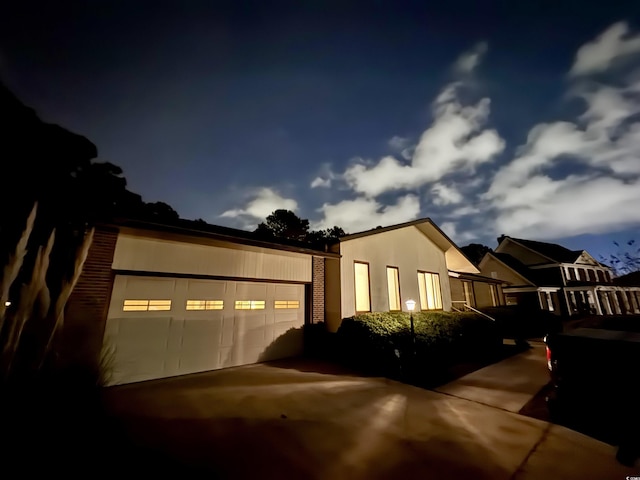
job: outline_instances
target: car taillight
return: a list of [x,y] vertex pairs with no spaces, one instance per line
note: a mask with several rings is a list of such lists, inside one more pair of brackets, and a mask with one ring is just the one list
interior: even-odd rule
[[549,371],[553,371],[552,364],[552,355],[551,350],[547,344],[546,349],[546,354],[547,364]]

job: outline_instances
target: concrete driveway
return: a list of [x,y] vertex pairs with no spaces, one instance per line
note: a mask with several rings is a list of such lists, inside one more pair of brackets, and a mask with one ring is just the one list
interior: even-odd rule
[[[106,404],[139,450],[132,450],[129,460],[136,460],[139,451],[142,474],[152,464],[181,473],[182,478],[197,477],[239,479],[458,479],[623,479],[640,471],[616,463],[614,448],[568,429],[513,413],[499,405],[495,407],[478,397],[480,391],[472,388],[474,399],[461,398],[465,389],[456,391],[454,382],[438,393],[379,378],[367,378],[318,362],[294,360],[275,364],[262,364],[108,389],[105,393]],[[522,400],[522,383],[507,379],[502,387],[507,405],[516,404]],[[511,389],[520,399],[516,403],[506,400]],[[488,391],[496,388],[497,376],[488,374],[494,384]]]

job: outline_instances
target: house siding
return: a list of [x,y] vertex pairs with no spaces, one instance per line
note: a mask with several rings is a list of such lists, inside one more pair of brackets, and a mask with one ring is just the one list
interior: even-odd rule
[[480,264],[481,274],[487,277],[494,278],[491,274],[492,272],[496,272],[496,278],[514,285],[534,285],[524,279],[524,278],[513,272],[513,270],[503,264],[488,254],[487,254]]
[[312,279],[312,262],[309,254],[286,252],[225,242],[208,245],[192,243],[186,238],[178,240],[169,240],[150,238],[127,234],[121,234],[118,239],[112,267],[116,270],[185,274],[193,274],[239,278],[303,282],[311,283]]
[[400,296],[403,310],[405,307],[404,302],[412,297],[417,303],[416,309],[420,309],[417,271],[438,273],[440,278],[443,310],[451,310],[451,292],[445,256],[445,252],[414,226],[407,227],[345,241],[340,243],[340,272],[332,271],[332,277],[326,282],[340,281],[342,296],[340,300],[340,309],[339,318],[332,318],[332,325],[336,330],[341,319],[355,315],[354,262],[360,261],[369,263],[371,311],[389,311],[386,266],[399,267]]
[[62,361],[65,366],[81,366],[92,369],[97,368],[99,364],[106,317],[113,284],[113,277],[111,268],[118,235],[117,229],[101,227],[96,227],[93,239],[82,272],[74,289],[68,301],[65,313],[61,350]]

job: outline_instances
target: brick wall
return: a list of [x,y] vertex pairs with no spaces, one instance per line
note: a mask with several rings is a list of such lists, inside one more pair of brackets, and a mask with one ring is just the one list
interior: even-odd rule
[[111,269],[116,242],[118,234],[117,230],[105,227],[96,227],[92,244],[90,248],[80,277],[69,299],[65,312],[62,346],[62,356],[64,365],[91,369],[95,369],[99,364],[106,318],[113,284],[113,277]]
[[315,257],[314,255],[312,266],[312,323],[324,322],[325,318],[325,259],[322,257]]

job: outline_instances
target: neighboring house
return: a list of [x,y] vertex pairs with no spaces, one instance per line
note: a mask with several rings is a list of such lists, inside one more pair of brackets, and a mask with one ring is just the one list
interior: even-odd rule
[[329,249],[340,257],[326,258],[325,286],[325,303],[327,327],[331,331],[336,331],[344,318],[360,313],[380,311],[407,311],[406,301],[410,299],[416,302],[415,310],[452,310],[452,292],[450,284],[450,271],[462,274],[480,274],[479,270],[471,263],[451,240],[429,219],[425,218],[397,225],[375,229],[342,237]]
[[324,261],[337,255],[309,249],[305,246],[278,244],[257,240],[248,232],[220,227],[205,231],[133,222],[97,229],[82,275],[70,299],[65,316],[65,360],[76,365],[95,365],[99,361],[110,385],[185,374],[293,356],[303,351],[303,324],[324,320]]
[[503,288],[506,304],[516,304],[551,311],[559,315],[592,314],[625,314],[640,313],[640,287],[624,287],[614,285],[611,269],[597,261],[584,250],[569,250],[561,245],[502,236],[498,240],[499,244],[495,251],[486,254],[480,263],[479,267],[483,275],[509,282],[509,286]]

